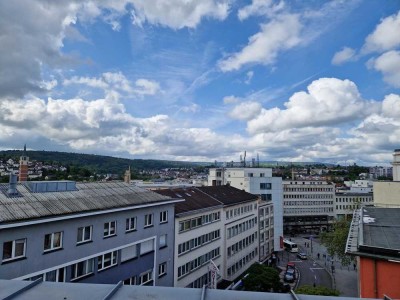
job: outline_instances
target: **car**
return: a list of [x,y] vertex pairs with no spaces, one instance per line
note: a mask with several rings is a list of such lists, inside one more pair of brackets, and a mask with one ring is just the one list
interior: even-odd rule
[[295,263],[293,262],[288,262],[286,267],[286,271],[290,269],[293,269],[294,271],[295,267]]
[[291,269],[289,269],[285,272],[284,279],[285,282],[294,282],[296,278],[296,274],[295,270],[290,268]]
[[306,253],[300,252],[297,254],[297,257],[303,260],[306,260],[307,258],[307,257]]

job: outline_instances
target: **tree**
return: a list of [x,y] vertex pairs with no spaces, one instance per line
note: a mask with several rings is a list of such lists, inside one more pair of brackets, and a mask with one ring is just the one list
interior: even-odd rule
[[271,292],[271,288],[275,292],[282,290],[282,283],[280,282],[279,273],[276,269],[261,264],[255,263],[247,271],[249,275],[243,279],[244,290],[248,291]]
[[328,254],[332,257],[337,256],[341,261],[342,265],[348,265],[352,262],[353,258],[345,253],[346,244],[349,231],[350,227],[350,221],[346,220],[347,219],[337,220],[333,227],[333,231],[329,232],[323,232],[321,235],[321,243],[328,249]]
[[339,294],[340,294],[338,290],[329,289],[329,288],[322,286],[317,286],[315,287],[307,285],[300,286],[302,287],[297,288],[295,292],[298,294],[314,295],[333,296],[339,296]]

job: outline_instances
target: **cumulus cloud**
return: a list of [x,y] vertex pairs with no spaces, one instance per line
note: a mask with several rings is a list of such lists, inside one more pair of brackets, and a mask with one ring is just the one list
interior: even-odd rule
[[238,10],[238,16],[239,20],[243,21],[251,16],[259,16],[266,15],[270,16],[280,11],[284,8],[285,5],[283,1],[278,2],[280,3],[274,4],[272,0],[253,0],[251,4],[244,7]]
[[332,59],[332,64],[336,65],[340,65],[346,62],[351,61],[355,59],[356,51],[353,49],[348,47],[344,47],[342,50],[335,53]]
[[137,93],[143,95],[154,95],[160,90],[160,86],[158,82],[145,79],[137,79],[135,83],[136,87],[138,87],[139,88],[134,91]]
[[366,37],[365,43],[363,47],[362,52],[366,53],[371,52],[381,52],[390,50],[394,49],[400,45],[400,10],[398,13],[385,18],[377,25],[375,29],[371,34]]
[[299,19],[299,15],[293,14],[281,14],[267,23],[261,25],[261,31],[250,37],[247,45],[242,50],[227,57],[219,62],[219,68],[224,72],[236,70],[247,64],[257,63],[267,65],[273,63],[280,52],[293,48],[301,43],[300,33],[302,26]]
[[395,87],[400,87],[400,51],[393,50],[384,53],[377,58],[373,58],[368,61],[367,64],[368,67],[376,70],[382,73],[384,81],[391,85]]
[[274,132],[290,128],[309,127],[307,126],[316,127],[330,125],[335,125],[352,120],[359,119],[377,109],[375,104],[362,99],[356,85],[349,80],[342,80],[334,78],[322,78],[312,82],[308,87],[306,92],[296,92],[284,105],[286,109],[274,108],[261,110],[260,114],[248,122],[247,130],[252,134],[260,132]]
[[185,27],[194,28],[200,23],[203,18],[214,18],[220,20],[224,20],[227,16],[229,12],[229,1],[207,0],[200,1],[192,0],[158,0],[154,1],[140,0],[133,0],[134,9],[132,13],[132,17],[134,24],[141,26],[145,22],[152,24],[166,26],[176,29],[180,29]]
[[234,119],[243,120],[249,120],[253,118],[259,114],[262,108],[261,104],[257,102],[247,101],[249,102],[244,102],[236,106],[230,111],[229,116]]

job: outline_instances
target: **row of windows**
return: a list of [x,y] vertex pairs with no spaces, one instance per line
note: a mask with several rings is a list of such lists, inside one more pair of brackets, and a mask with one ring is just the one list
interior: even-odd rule
[[265,231],[260,233],[260,243],[264,243],[265,242],[272,238],[273,238],[273,231],[272,229],[270,230],[265,230]]
[[202,235],[198,237],[185,242],[178,245],[178,255],[191,251],[191,250],[201,246],[207,244],[212,241],[217,239],[220,238],[220,231],[219,229],[212,232]]
[[[247,213],[253,211],[253,204],[249,204],[247,205],[243,205],[243,206],[232,209],[226,211],[226,219],[230,219]],[[256,204],[254,204],[254,209],[256,209]]]
[[264,207],[259,209],[259,213],[260,217],[261,217],[265,216],[263,215],[268,216],[269,213],[273,214],[273,206],[268,206],[270,207]]
[[309,206],[326,205],[333,205],[333,201],[284,201],[284,206]]
[[261,200],[266,201],[272,201],[272,194],[260,194],[261,198]]
[[192,272],[203,265],[207,263],[212,259],[217,258],[220,254],[220,249],[219,247],[215,249],[203,255],[202,255],[195,259],[179,267],[178,268],[178,279]]
[[227,230],[228,239],[229,239],[235,236],[252,228],[257,224],[257,217],[256,217],[249,220],[248,220],[236,225],[229,228]]
[[243,268],[247,263],[251,261],[257,256],[258,252],[257,248],[256,247],[253,251],[238,261],[230,267],[227,269],[228,276],[231,276]]
[[333,187],[326,188],[322,188],[318,187],[318,188],[313,187],[309,188],[311,187],[304,188],[306,187],[287,187],[285,185],[283,191],[286,192],[333,192]]
[[268,228],[271,222],[272,225],[274,220],[273,217],[269,218],[271,219],[260,220],[259,224],[259,228],[261,229]]
[[181,232],[191,230],[210,223],[215,222],[220,220],[220,212],[217,212],[213,213],[204,215],[194,218],[188,220],[182,221],[179,222],[179,232]]
[[[25,238],[12,241],[8,241],[3,244],[3,250],[2,261],[8,261],[20,258],[25,256],[25,252],[27,240]],[[61,250],[63,247],[63,231],[46,234],[45,233],[43,247],[44,252],[48,252],[56,250]],[[93,226],[79,227],[77,231],[77,239],[76,241],[77,245],[92,241],[93,230]],[[117,235],[117,221],[112,221],[104,223],[103,236],[105,238]],[[137,224],[137,217],[126,218],[126,224],[125,231],[128,232],[135,231]],[[147,214],[145,217],[144,227],[152,226],[153,222],[153,214]],[[167,223],[168,211],[160,212],[160,223]]]
[[264,189],[271,190],[272,186],[272,184],[270,183],[260,183],[260,190],[266,190]]
[[284,214],[299,214],[316,213],[326,213],[333,212],[333,208],[331,207],[315,207],[313,208],[284,208]]
[[336,205],[336,210],[341,209],[350,209],[354,210],[354,209],[358,208],[357,204],[352,204],[354,205]]
[[283,197],[285,199],[331,199],[333,198],[333,194],[284,194]]
[[[120,262],[122,263],[154,251],[154,240],[148,240],[143,242],[97,256],[96,258],[92,258],[73,264],[69,266],[50,271],[27,279],[30,280],[34,280],[41,278],[45,281],[49,281],[66,282],[66,272],[67,268],[70,268],[70,280],[74,281],[94,273],[95,269],[95,265],[97,265],[97,271],[99,272],[112,267],[118,265],[118,258],[120,258]],[[159,265],[159,276],[163,276],[166,271],[166,262],[164,267]],[[166,235],[164,235],[159,237],[159,243],[161,249],[166,240]],[[141,278],[139,284],[145,283]]]
[[[211,272],[207,271],[208,272],[204,274],[186,286],[186,288],[201,288],[205,285],[208,285],[211,281]],[[221,278],[221,274],[217,274],[217,280]],[[218,265],[217,268],[220,269],[220,265]]]
[[336,202],[347,202],[345,203],[358,201],[365,202],[371,202],[373,201],[372,197],[362,197],[346,198],[342,198],[338,197],[340,198],[336,198]]
[[243,239],[238,242],[227,248],[227,252],[229,258],[230,257],[236,254],[249,246],[254,243],[254,242],[257,238],[257,232],[256,232],[252,234]]
[[[153,281],[153,270],[151,269],[144,272],[137,276],[133,276],[127,279],[123,280],[123,284],[126,285],[150,285]],[[167,274],[167,262],[163,262],[158,265],[158,276],[159,278]]]

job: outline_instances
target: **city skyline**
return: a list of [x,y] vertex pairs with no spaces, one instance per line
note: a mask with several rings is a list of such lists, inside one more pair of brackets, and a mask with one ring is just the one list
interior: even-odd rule
[[16,1],[0,3],[0,54],[0,149],[15,149],[26,143],[29,149],[101,154],[120,157],[196,161],[237,161],[240,154],[247,150],[247,157],[260,156],[260,160],[301,162],[314,161],[330,163],[373,165],[390,163],[394,149],[400,148],[400,5],[398,1],[286,1],[258,0],[248,1],[210,0],[198,2],[178,1],[75,1],[51,2],[39,1]]

